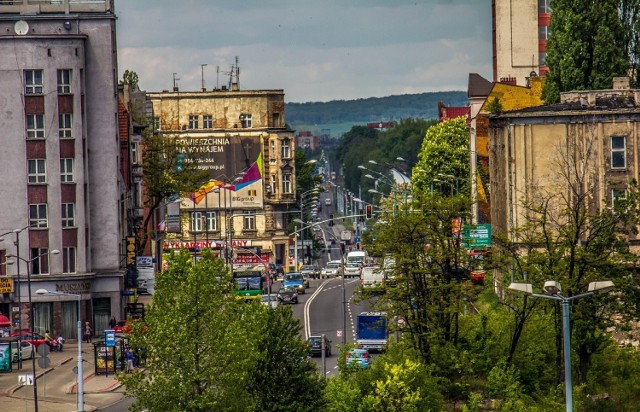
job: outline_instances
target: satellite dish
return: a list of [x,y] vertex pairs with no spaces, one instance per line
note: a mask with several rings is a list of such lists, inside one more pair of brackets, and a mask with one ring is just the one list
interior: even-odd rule
[[14,30],[17,35],[24,35],[28,33],[29,31],[29,26],[27,22],[23,20],[20,20],[16,22],[14,26]]

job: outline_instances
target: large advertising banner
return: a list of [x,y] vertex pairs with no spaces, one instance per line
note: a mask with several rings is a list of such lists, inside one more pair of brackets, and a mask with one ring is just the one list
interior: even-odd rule
[[0,372],[11,372],[11,348],[10,343],[0,343]]
[[261,147],[261,138],[257,136],[234,136],[210,137],[181,137],[177,139],[177,143],[184,147],[185,161],[189,162],[191,158],[198,158],[198,168],[209,171],[210,181],[202,186],[187,199],[183,199],[182,206],[186,208],[225,208],[229,209],[258,208],[263,207],[263,163]]

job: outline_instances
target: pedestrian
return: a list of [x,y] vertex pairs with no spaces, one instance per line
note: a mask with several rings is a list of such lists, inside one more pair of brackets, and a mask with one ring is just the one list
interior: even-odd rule
[[45,341],[45,342],[50,349],[53,349],[53,340],[50,334],[50,331],[46,329],[44,337]]
[[132,373],[134,369],[134,355],[130,348],[127,348],[126,351],[127,369],[127,373]]
[[114,329],[117,323],[115,316],[112,316],[109,322],[109,325],[110,329]]
[[93,331],[91,327],[89,321],[85,322],[85,329],[84,334],[85,342],[87,343],[91,343],[92,338],[93,334]]

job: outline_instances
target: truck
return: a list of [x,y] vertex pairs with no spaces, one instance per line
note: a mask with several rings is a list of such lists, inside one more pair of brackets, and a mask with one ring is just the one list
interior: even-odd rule
[[356,324],[357,328],[357,336],[356,343],[358,347],[372,351],[384,351],[387,344],[387,316],[386,312],[363,312],[358,315]]

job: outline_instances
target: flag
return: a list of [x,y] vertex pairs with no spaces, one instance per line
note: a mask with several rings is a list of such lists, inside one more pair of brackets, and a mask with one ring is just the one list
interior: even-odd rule
[[195,192],[191,194],[191,199],[194,203],[199,204],[206,196],[210,192],[215,188],[219,186],[222,186],[222,182],[213,179],[203,185]]

